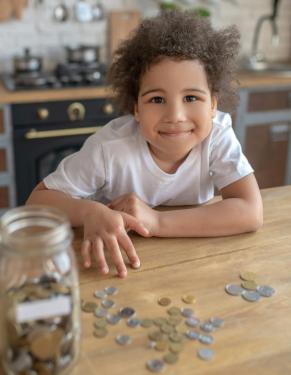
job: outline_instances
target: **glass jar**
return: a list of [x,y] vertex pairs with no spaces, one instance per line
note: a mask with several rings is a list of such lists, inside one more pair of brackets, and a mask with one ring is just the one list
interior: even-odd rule
[[78,276],[74,253],[71,246],[72,238],[72,231],[68,220],[59,210],[42,206],[24,206],[9,210],[3,215],[0,221],[1,238],[0,257],[0,332],[2,364],[5,373],[9,375],[22,374],[63,374],[69,372],[78,354],[80,334],[80,309]]

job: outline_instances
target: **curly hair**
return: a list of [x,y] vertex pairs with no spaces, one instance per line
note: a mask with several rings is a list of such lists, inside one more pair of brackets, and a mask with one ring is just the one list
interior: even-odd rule
[[108,73],[108,81],[112,88],[118,108],[123,113],[133,113],[135,104],[138,97],[140,80],[143,74],[154,64],[167,57],[177,60],[198,60],[203,64],[206,74],[209,87],[212,94],[217,96],[219,109],[232,111],[237,99],[234,75],[236,66],[236,59],[238,54],[240,34],[236,27],[232,26],[216,31],[208,19],[196,15],[192,12],[184,12],[176,11],[165,11],[153,18],[144,19],[135,30],[131,33],[129,38],[122,42],[115,52],[111,66]]

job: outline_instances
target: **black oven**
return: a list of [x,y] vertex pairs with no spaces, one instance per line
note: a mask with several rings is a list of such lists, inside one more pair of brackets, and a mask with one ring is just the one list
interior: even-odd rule
[[30,193],[37,183],[56,168],[60,161],[66,156],[80,149],[86,138],[117,115],[110,100],[111,99],[89,99],[77,101],[64,101],[18,104],[12,105],[12,116],[16,191],[17,205],[23,205]]

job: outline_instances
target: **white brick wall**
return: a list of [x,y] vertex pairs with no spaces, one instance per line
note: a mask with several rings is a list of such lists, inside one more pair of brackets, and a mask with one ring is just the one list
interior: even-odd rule
[[[14,20],[0,23],[0,71],[10,71],[12,67],[12,57],[23,52],[24,47],[30,47],[33,53],[44,56],[45,68],[49,69],[54,66],[55,62],[65,59],[63,47],[67,45],[92,44],[101,46],[101,56],[104,61],[106,54],[106,20],[84,24],[77,23],[73,17],[73,6],[77,0],[62,0],[70,8],[71,16],[68,22],[62,23],[55,23],[52,18],[52,12],[55,6],[60,3],[60,0],[29,0],[29,6],[25,10],[21,21]],[[250,53],[253,33],[257,19],[264,14],[270,13],[272,0],[207,0],[214,3],[212,18],[215,25],[219,27],[235,23],[240,29],[242,36],[242,54]],[[280,39],[280,44],[276,47],[271,45],[271,29],[269,23],[264,24],[259,42],[260,49],[272,60],[286,59],[291,58],[291,0],[281,0],[278,18],[278,24]],[[155,14],[157,9],[155,0],[102,0],[106,11],[113,9],[127,9],[138,8],[146,16]],[[97,0],[87,0],[94,4]]]

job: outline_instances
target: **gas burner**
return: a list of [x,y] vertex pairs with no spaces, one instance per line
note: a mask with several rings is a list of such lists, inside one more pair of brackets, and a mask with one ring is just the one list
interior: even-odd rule
[[104,77],[106,72],[105,65],[95,62],[88,64],[69,63],[57,65],[54,72],[35,72],[23,73],[7,74],[2,76],[2,79],[7,89],[11,91],[26,90],[32,90],[51,89],[71,87],[76,87],[99,86],[105,83]]

